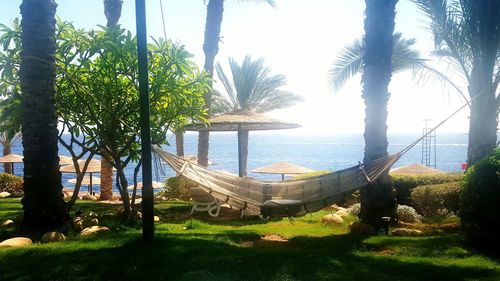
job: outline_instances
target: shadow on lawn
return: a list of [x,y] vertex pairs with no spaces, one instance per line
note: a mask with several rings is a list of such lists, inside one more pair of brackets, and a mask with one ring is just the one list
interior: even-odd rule
[[173,280],[370,280],[454,280],[488,279],[493,280],[499,274],[495,270],[461,265],[439,265],[426,259],[397,259],[393,257],[376,255],[372,250],[373,246],[365,243],[364,238],[346,235],[331,236],[318,238],[298,237],[286,242],[278,242],[274,247],[272,243],[265,246],[241,247],[240,242],[259,239],[257,234],[229,232],[215,235],[207,234],[192,234],[188,231],[182,234],[159,233],[153,243],[145,244],[133,233],[110,233],[96,238],[71,240],[64,243],[22,249],[0,253],[0,267],[2,271],[0,279],[5,280]]

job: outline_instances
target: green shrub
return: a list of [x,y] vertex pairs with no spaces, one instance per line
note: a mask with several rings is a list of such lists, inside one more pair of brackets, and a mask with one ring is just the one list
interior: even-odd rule
[[180,176],[175,176],[177,177],[172,177],[168,179],[167,180],[164,195],[166,197],[169,199],[175,199],[173,198],[184,200],[188,200],[190,196],[189,195],[189,190],[192,186],[193,187],[198,185],[194,182],[184,177]]
[[0,176],[0,192],[19,193],[23,192],[23,179],[20,177],[13,175],[5,173],[1,173]]
[[421,214],[426,217],[440,216],[441,215],[457,214],[459,206],[460,190],[460,182],[450,182],[436,185],[425,185],[414,188],[411,192],[411,205]]
[[500,253],[500,241],[498,238],[500,231],[500,148],[497,148],[493,153],[468,169],[462,183],[462,193],[460,199],[460,209],[459,216],[464,230],[468,239],[478,246],[491,250],[495,250]]
[[463,178],[463,174],[455,173],[444,173],[442,174],[416,175],[404,174],[399,174],[391,175],[393,179],[394,183],[394,187],[397,193],[397,200],[398,204],[408,205],[412,204],[410,198],[412,189],[416,188],[418,186],[443,184],[441,183],[458,182]]

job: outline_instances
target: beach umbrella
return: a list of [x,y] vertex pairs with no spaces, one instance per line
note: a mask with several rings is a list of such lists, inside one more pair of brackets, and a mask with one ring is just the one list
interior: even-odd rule
[[273,174],[281,174],[282,176],[282,180],[284,180],[285,174],[290,175],[305,174],[309,173],[314,172],[314,170],[287,162],[285,161],[280,161],[267,166],[262,167],[251,170],[252,173]]
[[[152,181],[152,185],[154,189],[163,188],[165,186],[164,183],[159,182],[155,181]],[[138,182],[137,187],[138,189],[142,189],[143,185],[143,183],[142,182]],[[134,185],[129,185],[128,188],[130,190],[132,190],[134,187]]]
[[188,131],[237,131],[238,135],[238,144],[239,176],[241,177],[246,176],[246,170],[248,150],[248,139],[243,136],[248,136],[248,131],[263,130],[270,130],[291,129],[300,127],[299,124],[283,122],[267,116],[253,112],[240,110],[238,110],[224,114],[213,116],[208,119],[209,125],[201,124],[190,124],[184,128]]
[[[90,185],[94,184],[99,185],[100,183],[100,178],[98,177],[88,175],[83,178],[82,183],[84,185]],[[76,184],[77,180],[75,177],[74,179],[72,179],[68,180],[69,183]]]
[[63,155],[59,155],[59,163],[61,166],[66,165],[72,165],[73,163],[72,157],[65,156]]
[[0,157],[0,163],[11,163],[12,169],[12,174],[14,174],[14,163],[23,163],[23,156],[10,153],[12,154],[10,154]]
[[[100,173],[101,169],[101,163],[99,160],[91,159],[86,170],[86,173],[90,173],[89,174],[91,178],[93,173]],[[76,167],[73,164],[60,167],[60,172],[65,173],[76,173]],[[83,160],[78,160],[78,164],[80,168],[81,169],[82,169],[84,165],[86,160],[81,159]],[[92,193],[92,183],[94,182],[89,181],[88,187],[88,191],[91,195]]]
[[422,164],[413,163],[415,164],[412,164],[393,169],[389,170],[391,174],[437,174],[444,173],[443,171],[433,168],[421,165]]
[[[100,183],[100,178],[98,177],[92,176],[91,174],[83,177],[82,184],[88,186],[88,193],[92,195],[92,185],[99,185]],[[77,180],[75,177],[74,179],[72,179],[68,180],[69,183],[76,184]]]

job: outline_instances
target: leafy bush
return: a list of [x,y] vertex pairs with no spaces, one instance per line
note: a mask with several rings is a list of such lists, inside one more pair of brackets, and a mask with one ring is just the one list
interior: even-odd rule
[[463,174],[453,173],[448,173],[444,174],[417,175],[401,174],[392,175],[394,183],[394,187],[397,193],[397,201],[399,204],[410,205],[411,203],[410,197],[412,189],[416,188],[418,186],[443,184],[441,183],[458,182],[463,178]]
[[498,238],[500,231],[500,148],[497,148],[493,153],[468,169],[462,184],[462,193],[460,199],[460,209],[459,214],[463,228],[469,240],[479,246],[494,251],[500,251],[500,241]]
[[23,179],[20,177],[13,175],[5,173],[1,173],[0,176],[0,192],[4,192],[15,193],[23,192]]
[[174,198],[184,200],[188,200],[190,196],[189,194],[189,190],[192,186],[193,187],[198,185],[194,182],[186,178],[181,176],[176,176],[178,177],[172,177],[168,179],[167,178],[166,188],[165,186],[164,196],[168,198],[168,199],[172,199]]
[[429,217],[442,215],[457,214],[459,208],[460,188],[460,182],[449,182],[451,183],[446,183],[434,185],[429,185],[419,186],[412,190],[411,195],[411,204],[418,212],[426,217]]
[[399,220],[404,222],[411,223],[415,223],[420,221],[421,217],[414,208],[406,205],[398,205],[396,213]]

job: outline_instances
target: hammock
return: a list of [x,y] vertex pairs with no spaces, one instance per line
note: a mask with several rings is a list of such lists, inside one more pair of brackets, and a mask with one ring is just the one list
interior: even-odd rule
[[401,152],[378,159],[367,164],[359,164],[353,167],[305,179],[281,182],[261,181],[249,178],[243,178],[230,174],[211,170],[186,160],[163,150],[157,146],[153,146],[153,151],[179,174],[195,182],[209,194],[217,199],[241,210],[247,214],[260,214],[265,217],[272,216],[301,216],[311,212],[315,212],[339,201],[361,187],[375,180],[386,171],[401,157]]
[[210,195],[223,202],[240,209],[247,214],[260,214],[265,217],[276,216],[288,217],[299,216],[318,211],[329,205],[334,204],[358,189],[377,179],[385,172],[404,154],[461,110],[472,102],[470,100],[426,133],[398,153],[383,157],[364,164],[361,163],[353,167],[305,179],[281,182],[261,181],[249,178],[243,178],[227,173],[214,171],[186,160],[163,150],[158,146],[153,146],[153,151],[179,174],[195,182]]

